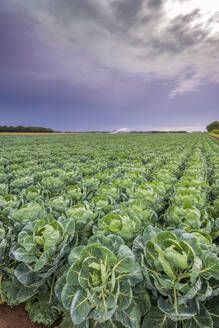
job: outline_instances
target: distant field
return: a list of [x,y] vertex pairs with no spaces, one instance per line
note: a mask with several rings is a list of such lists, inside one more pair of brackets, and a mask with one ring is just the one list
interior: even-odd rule
[[[0,132],[0,135],[58,135],[56,134],[61,135],[59,134],[63,135],[76,134],[82,134],[82,132],[78,132],[64,133],[60,132],[62,133],[38,133],[24,132],[22,133],[18,132],[20,133],[14,132]],[[84,135],[84,132],[83,133]]]
[[[218,142],[207,133],[110,134],[98,133],[16,133],[1,134],[0,142],[0,328],[101,328],[218,328],[219,304],[219,182]],[[39,326],[28,322],[23,304],[31,321],[43,324]],[[12,307],[21,305],[12,310],[5,305]],[[60,326],[58,320],[63,320]]]

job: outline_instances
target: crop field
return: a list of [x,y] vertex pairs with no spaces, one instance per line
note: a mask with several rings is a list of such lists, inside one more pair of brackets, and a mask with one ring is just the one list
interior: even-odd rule
[[219,328],[219,143],[206,133],[171,133],[167,134],[110,134],[34,135],[0,135],[0,302],[13,306],[23,303],[31,320],[49,327],[59,318],[63,318],[58,328]]

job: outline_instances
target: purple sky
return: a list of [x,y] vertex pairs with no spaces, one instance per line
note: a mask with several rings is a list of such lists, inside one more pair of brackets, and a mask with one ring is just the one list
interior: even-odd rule
[[[65,131],[110,130],[126,127],[130,129],[147,130],[163,128],[192,129],[197,130],[202,129],[211,121],[218,120],[219,88],[219,12],[209,6],[210,13],[207,18],[201,7],[193,8],[188,12],[177,10],[174,17],[168,16],[167,5],[172,1],[172,8],[179,0],[25,0],[1,0],[0,7],[0,125],[38,125]],[[188,3],[188,9],[191,0],[180,1]]]

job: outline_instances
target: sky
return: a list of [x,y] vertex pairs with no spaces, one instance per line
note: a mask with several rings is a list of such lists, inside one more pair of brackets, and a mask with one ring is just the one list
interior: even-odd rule
[[59,131],[83,131],[112,130],[122,128],[133,130],[152,130],[156,129],[169,130],[204,130],[207,124],[218,119],[219,105],[219,0],[31,0],[0,0],[0,125],[25,125],[49,127]]

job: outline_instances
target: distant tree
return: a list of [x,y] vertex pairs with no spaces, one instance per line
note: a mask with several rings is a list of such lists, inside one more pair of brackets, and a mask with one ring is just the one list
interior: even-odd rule
[[217,130],[219,130],[219,121],[215,121],[206,126],[207,131],[209,132],[216,129]]
[[28,132],[32,133],[30,132],[39,133],[37,132],[46,133],[52,133],[57,132],[49,128],[39,127],[26,127],[19,125],[21,126],[0,126],[0,132],[15,132],[17,133]]

